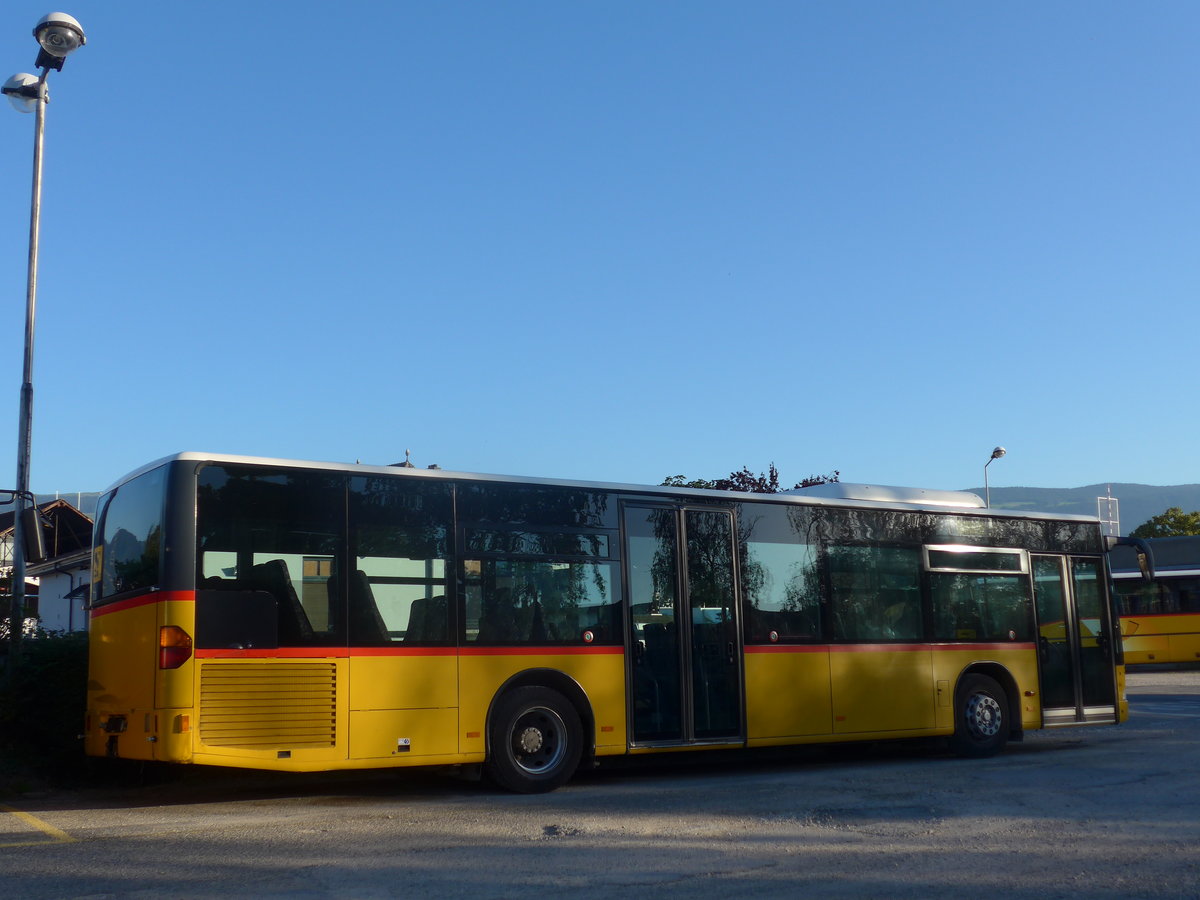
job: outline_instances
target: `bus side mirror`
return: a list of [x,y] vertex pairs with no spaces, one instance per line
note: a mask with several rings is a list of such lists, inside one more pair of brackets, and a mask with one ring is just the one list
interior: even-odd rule
[[44,561],[47,557],[45,538],[40,515],[36,507],[26,507],[21,513],[22,539],[23,549],[26,562],[35,563]]
[[1153,550],[1145,539],[1130,537],[1108,537],[1108,547],[1110,551],[1117,546],[1128,546],[1132,548],[1135,554],[1143,582],[1155,581],[1156,576]]

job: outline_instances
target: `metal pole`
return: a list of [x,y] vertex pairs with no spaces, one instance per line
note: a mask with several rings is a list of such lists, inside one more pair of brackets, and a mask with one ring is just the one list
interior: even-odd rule
[[48,98],[46,80],[50,69],[44,68],[37,84],[37,94],[27,284],[23,377],[20,395],[19,428],[17,459],[17,495],[14,505],[12,598],[10,613],[10,641],[7,668],[10,679],[16,670],[23,629],[25,609],[25,581],[26,565],[22,516],[30,497],[29,492],[33,403],[33,361],[36,307],[45,108]]

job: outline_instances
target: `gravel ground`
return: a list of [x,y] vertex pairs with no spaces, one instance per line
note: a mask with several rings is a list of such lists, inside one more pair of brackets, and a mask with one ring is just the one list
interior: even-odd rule
[[0,815],[0,892],[11,897],[472,897],[564,896],[608,899],[623,889],[648,897],[754,897],[774,895],[844,898],[1196,898],[1200,889],[1200,670],[1130,673],[1131,721],[1123,726],[1042,731],[988,761],[957,760],[921,744],[739,755],[732,758],[688,757],[586,773],[553,795],[515,796],[424,773],[345,773],[333,776],[276,776],[198,769],[171,783],[27,798],[11,803],[29,818]]

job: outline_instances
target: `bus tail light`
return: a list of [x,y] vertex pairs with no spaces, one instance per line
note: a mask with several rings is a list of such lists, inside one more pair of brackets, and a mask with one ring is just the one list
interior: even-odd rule
[[177,626],[169,625],[160,628],[159,649],[159,669],[174,669],[180,667],[192,657],[192,639],[183,629]]

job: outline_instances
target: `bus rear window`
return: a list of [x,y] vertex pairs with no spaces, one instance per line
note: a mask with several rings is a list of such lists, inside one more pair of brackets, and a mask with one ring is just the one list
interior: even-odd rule
[[159,467],[121,486],[106,497],[102,509],[100,548],[97,570],[94,575],[99,581],[95,594],[98,600],[137,590],[145,590],[158,585],[160,577],[162,518],[166,467]]

